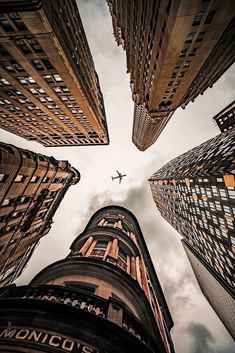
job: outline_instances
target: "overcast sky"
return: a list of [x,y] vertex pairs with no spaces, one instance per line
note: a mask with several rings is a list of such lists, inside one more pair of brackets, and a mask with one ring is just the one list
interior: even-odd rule
[[[233,84],[235,67],[230,68],[218,82],[202,96],[198,97],[195,102],[188,105],[185,110],[178,109],[155,144],[144,152],[140,152],[131,141],[133,117],[133,105],[129,83],[129,76],[126,72],[126,53],[116,45],[107,4],[104,0],[78,0],[78,6],[99,77],[104,99],[110,139],[110,146],[72,147],[46,148],[37,143],[30,142],[1,130],[0,137],[2,141],[48,155],[53,155],[56,159],[67,160],[81,172],[81,180],[76,186],[71,186],[57,211],[50,233],[42,239],[26,270],[17,281],[18,285],[27,284],[35,274],[47,265],[66,256],[69,252],[69,246],[77,235],[82,232],[91,216],[97,209],[112,204],[124,206],[134,213],[140,224],[173,317],[175,325],[172,331],[172,337],[175,345],[176,353],[234,353],[235,347],[231,338],[200,291],[180,241],[181,237],[159,214],[152,199],[148,178],[164,164],[178,155],[217,135],[219,131],[211,118],[234,99],[234,88]],[[128,175],[119,186],[117,179],[113,183],[110,175],[115,175],[116,169]]]

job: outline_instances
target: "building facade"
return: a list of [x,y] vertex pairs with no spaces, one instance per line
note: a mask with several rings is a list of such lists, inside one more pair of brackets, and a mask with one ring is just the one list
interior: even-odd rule
[[234,292],[231,291],[226,282],[221,279],[211,267],[207,266],[207,263],[201,258],[199,254],[194,251],[184,240],[181,240],[190,263],[202,292],[221,320],[235,341],[235,297]]
[[234,40],[235,36],[235,21],[234,17],[235,5],[233,1],[227,0],[222,2],[218,0],[208,1],[194,0],[189,3],[187,0],[167,1],[160,2],[152,0],[148,1],[138,0],[127,1],[107,0],[113,21],[114,35],[118,45],[122,45],[126,52],[127,64],[127,70],[130,74],[130,83],[134,103],[135,101],[133,132],[132,137],[133,141],[140,150],[144,150],[154,143],[178,106],[185,107],[188,102],[192,101],[214,83],[234,62],[235,52]]
[[[93,215],[83,233],[74,240],[68,257],[49,266],[40,272],[28,286],[18,287],[10,286],[2,289],[0,295],[0,348],[7,352],[20,346],[22,351],[47,352],[68,351],[72,352],[143,353],[158,353],[175,352],[171,341],[170,332],[173,322],[150,257],[139,225],[134,215],[124,208],[116,206],[108,206],[99,210]],[[24,309],[30,305],[30,311]]]
[[0,287],[10,283],[20,275],[38,243],[41,237],[45,236],[51,228],[52,218],[62,199],[70,186],[76,184],[79,180],[80,176],[79,172],[66,161],[57,161],[53,157],[49,157],[16,147],[8,144],[0,143]]
[[235,290],[235,269],[234,265],[235,253],[235,174],[234,158],[235,152],[235,129],[230,129],[213,138],[172,160],[156,172],[149,180],[154,201],[162,216],[180,233],[184,240],[185,244],[189,246],[207,265],[211,273],[215,273],[222,283],[226,283],[226,286],[234,296]]
[[0,127],[8,131],[32,141],[36,141],[46,146],[92,145],[99,144],[107,144],[109,140],[108,136],[104,104],[98,78],[75,0],[59,1],[48,0],[48,1],[19,0],[17,1],[1,1],[0,10]]
[[226,131],[235,127],[235,101],[234,101],[226,107],[221,111],[213,118],[219,128],[221,132]]

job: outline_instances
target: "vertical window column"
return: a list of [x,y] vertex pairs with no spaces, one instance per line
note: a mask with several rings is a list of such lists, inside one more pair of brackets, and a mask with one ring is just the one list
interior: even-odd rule
[[118,253],[118,239],[115,238],[111,244],[110,250],[108,254],[108,256],[113,258],[117,259]]
[[130,273],[132,277],[136,280],[137,279],[136,266],[136,259],[133,255],[131,258],[131,273]]
[[91,235],[86,241],[82,247],[79,251],[79,254],[83,254],[81,255],[85,256],[93,241],[93,237]]

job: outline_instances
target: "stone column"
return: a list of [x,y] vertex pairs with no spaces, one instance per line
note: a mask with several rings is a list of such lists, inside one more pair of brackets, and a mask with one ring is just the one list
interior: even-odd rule
[[137,279],[136,268],[136,259],[133,255],[133,257],[131,257],[131,276],[135,279]]
[[93,237],[91,236],[90,236],[83,245],[81,249],[79,250],[79,254],[82,254],[84,257],[85,255],[93,241]]
[[137,280],[140,286],[142,287],[141,272],[140,262],[140,258],[138,255],[136,258],[136,270]]
[[116,259],[118,254],[118,240],[119,239],[115,238],[112,243],[111,246],[108,256],[112,257]]

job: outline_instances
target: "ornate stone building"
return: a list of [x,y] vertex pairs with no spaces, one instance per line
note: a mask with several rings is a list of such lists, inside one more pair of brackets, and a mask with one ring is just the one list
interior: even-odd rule
[[38,243],[41,237],[45,236],[50,230],[53,216],[65,194],[70,186],[76,184],[79,180],[80,176],[79,172],[75,169],[66,161],[57,161],[53,157],[49,157],[27,150],[21,149],[11,145],[0,143],[0,286],[10,283],[20,275]]
[[103,97],[100,89],[99,82],[75,0],[58,1],[28,0],[6,1],[2,0],[0,6],[0,127],[8,131],[32,141],[36,141],[46,146],[92,145],[99,144],[108,144],[108,136]]
[[19,287],[11,286],[3,288],[0,293],[0,348],[7,352],[20,348],[20,352],[67,352],[83,352],[128,353],[132,352],[141,353],[167,353],[174,352],[173,346],[169,332],[173,324],[171,316],[149,254],[139,225],[134,215],[124,208],[116,206],[108,206],[97,211],[92,217],[84,231],[74,240],[68,257],[49,266],[40,272],[28,286]]
[[[162,216],[183,236],[185,248],[189,258],[197,258],[192,264],[199,263],[192,268],[199,274],[198,280],[203,292],[223,322],[230,332],[235,320],[235,312],[229,309],[234,304],[235,292],[235,230],[235,169],[234,165],[235,145],[235,129],[232,128],[170,161],[160,169],[149,179],[154,201]],[[221,289],[215,292],[211,298],[212,291],[205,289],[206,279],[201,286],[200,272],[199,268],[205,264],[204,276],[208,275],[208,281],[214,275],[213,287],[218,280],[217,288],[223,288],[231,300],[225,300],[223,309],[219,307]],[[231,313],[226,322],[221,314],[223,310]],[[231,110],[227,109],[229,115]],[[221,298],[225,297],[224,293]]]
[[184,107],[216,82],[219,77],[229,68],[234,61],[235,53],[235,20],[234,16],[235,10],[235,3],[231,0],[222,1],[217,0],[207,1],[196,0],[192,2],[185,0],[166,1],[142,0],[107,0],[112,18],[115,37],[118,45],[122,45],[126,52],[127,64],[127,72],[130,72],[130,83],[132,91],[132,96],[135,103],[133,131],[132,140],[140,150],[144,150],[154,143],[162,131],[178,106]]

